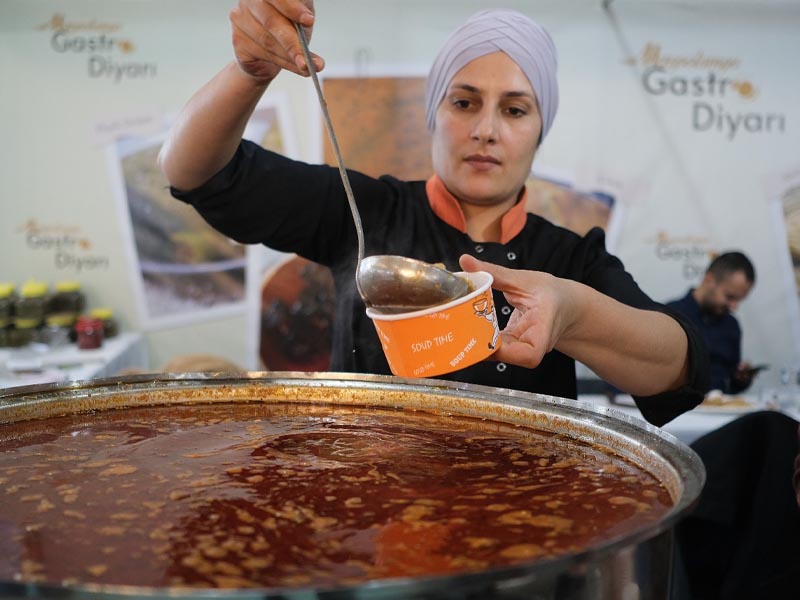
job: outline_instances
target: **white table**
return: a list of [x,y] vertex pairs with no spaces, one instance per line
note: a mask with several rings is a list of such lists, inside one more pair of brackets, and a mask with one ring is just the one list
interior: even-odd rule
[[124,369],[130,368],[147,370],[149,366],[148,351],[143,337],[140,333],[126,332],[105,340],[100,348],[88,350],[80,350],[75,343],[56,348],[49,348],[35,343],[21,348],[0,348],[0,389],[18,386],[66,381],[76,381],[114,376]]
[[[684,413],[663,426],[662,429],[670,433],[688,445],[705,434],[724,425],[733,420],[750,412],[745,410],[713,409],[702,407],[698,407],[693,410]],[[581,394],[579,400],[612,408],[637,419],[644,420],[639,409],[632,405],[634,401],[629,397],[622,396],[617,398],[617,403],[611,403],[606,395]],[[754,396],[744,396],[755,404],[758,399]],[[799,418],[795,415],[790,414],[793,418]]]

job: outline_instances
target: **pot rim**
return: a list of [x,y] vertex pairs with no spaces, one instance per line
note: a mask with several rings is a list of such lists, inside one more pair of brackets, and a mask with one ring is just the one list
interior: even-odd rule
[[[599,558],[617,553],[663,534],[668,535],[671,528],[697,503],[706,475],[702,461],[691,448],[666,431],[615,409],[572,399],[439,379],[414,379],[383,375],[323,372],[272,372],[252,371],[233,374],[214,372],[169,374],[141,374],[90,380],[22,386],[0,390],[0,428],[26,419],[18,417],[20,407],[44,407],[53,402],[102,397],[102,391],[112,394],[128,394],[158,391],[261,384],[307,387],[314,390],[336,389],[410,393],[463,400],[500,407],[506,415],[544,412],[593,431],[608,431],[612,437],[598,445],[610,450],[617,450],[609,441],[624,441],[665,462],[661,467],[673,471],[682,488],[677,496],[670,488],[674,504],[661,520],[595,544],[579,552],[519,565],[451,575],[376,580],[354,586],[330,588],[189,589],[87,584],[71,586],[0,581],[0,595],[16,597],[38,596],[67,598],[77,592],[82,597],[104,599],[137,597],[150,598],[165,597],[306,600],[310,598],[399,598],[444,590],[473,589],[477,582],[496,582],[534,578],[538,580],[565,574]],[[629,454],[619,454],[650,472],[669,489],[663,478]],[[447,411],[466,416],[480,416],[457,409]],[[502,422],[514,422],[494,415],[487,417]],[[572,436],[579,441],[593,442],[579,436]],[[376,401],[375,406],[388,405]]]

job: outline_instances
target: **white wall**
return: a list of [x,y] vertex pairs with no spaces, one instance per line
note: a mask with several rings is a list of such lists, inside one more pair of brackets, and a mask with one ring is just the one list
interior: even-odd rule
[[[531,14],[550,30],[559,49],[561,104],[555,125],[534,166],[568,172],[579,187],[612,190],[618,200],[612,243],[644,289],[661,301],[681,294],[698,279],[710,252],[738,246],[755,261],[760,281],[740,313],[745,335],[745,358],[774,365],[769,376],[775,376],[781,365],[799,363],[797,301],[777,200],[787,187],[800,181],[800,86],[793,63],[800,50],[798,3],[676,3],[624,0],[612,3],[610,14],[591,1],[419,1],[318,0],[318,23],[311,46],[327,60],[330,75],[423,75],[446,34],[472,12],[490,6],[509,6]],[[198,87],[231,58],[227,12],[234,2],[214,0],[47,1],[7,0],[0,4],[0,123],[6,148],[0,166],[0,279],[20,282],[30,276],[51,280],[78,278],[94,303],[113,306],[125,328],[144,328],[132,286],[131,267],[108,163],[108,145],[117,135],[156,133]],[[252,319],[242,312],[181,326],[151,328],[147,333],[154,367],[176,353],[207,351],[252,367],[254,359],[245,342]],[[36,29],[59,13],[72,23],[116,23],[116,36],[133,42],[133,51],[106,55],[118,62],[131,61],[152,67],[153,75],[134,78],[92,77],[87,70],[91,52],[57,52],[51,45],[52,30]],[[722,78],[751,83],[757,92],[752,99],[730,91],[722,97],[647,94],[642,77],[648,65],[641,55],[648,44],[658,46],[664,56],[730,58],[736,65],[729,68],[681,66],[666,71],[668,78]],[[273,88],[288,98],[299,158],[318,160],[321,130],[311,82],[283,73]],[[57,264],[55,248],[33,248],[24,232],[31,219],[59,235],[72,230],[90,245],[73,253],[97,258],[95,268],[77,272],[75,265]],[[696,103],[705,102],[726,115],[781,115],[781,128],[760,132],[699,131],[691,122]]]

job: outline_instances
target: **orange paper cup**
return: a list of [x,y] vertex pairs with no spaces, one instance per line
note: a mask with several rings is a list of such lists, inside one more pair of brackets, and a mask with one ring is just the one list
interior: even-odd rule
[[492,276],[487,272],[461,273],[457,274],[470,280],[474,289],[471,293],[445,304],[413,312],[397,314],[385,314],[367,307],[367,315],[372,319],[393,375],[405,377],[428,377],[452,372],[474,364],[488,357],[499,347],[501,342],[491,290]]

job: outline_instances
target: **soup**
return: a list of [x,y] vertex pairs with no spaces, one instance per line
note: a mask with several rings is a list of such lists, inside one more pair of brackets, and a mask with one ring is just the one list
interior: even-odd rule
[[234,588],[251,587],[330,587],[383,578],[463,573],[557,557],[660,520],[673,504],[668,491],[649,473],[609,451],[557,434],[486,420],[410,410],[286,403],[153,406],[49,418],[0,426],[0,579],[65,584],[91,583],[154,586]]

